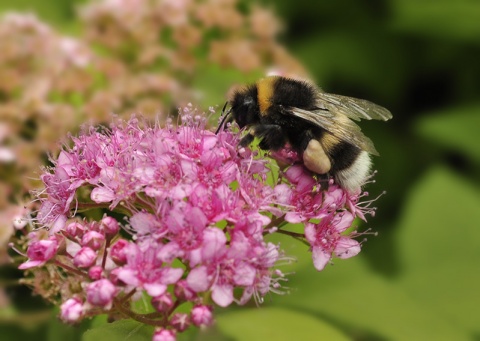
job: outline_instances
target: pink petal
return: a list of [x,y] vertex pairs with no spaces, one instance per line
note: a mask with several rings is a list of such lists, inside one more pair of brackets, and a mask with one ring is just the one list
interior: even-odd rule
[[182,205],[178,204],[170,211],[170,212],[166,220],[166,225],[168,226],[169,230],[175,233],[176,233],[180,232],[183,228],[184,224],[184,217],[185,219],[184,209],[180,207]]
[[23,270],[38,266],[40,266],[46,263],[46,261],[35,260],[33,261],[27,261],[19,265],[18,269]]
[[180,257],[183,255],[183,251],[180,249],[179,245],[175,242],[171,242],[161,247],[160,251],[158,252],[156,256],[158,260],[163,261],[161,262],[171,263],[175,258]]
[[344,231],[352,225],[354,219],[354,215],[347,211],[345,211],[341,213],[336,215],[333,222],[331,223],[335,224],[335,229],[340,233]]
[[91,199],[97,203],[110,202],[115,199],[115,193],[111,190],[107,188],[103,187],[97,187],[92,190],[91,195]]
[[154,215],[148,213],[142,212],[138,212],[132,216],[129,221],[131,226],[139,235],[143,235],[156,232],[161,229],[160,223]]
[[192,185],[186,184],[178,184],[169,190],[169,196],[173,199],[181,200],[184,198],[189,196],[193,190],[193,189]]
[[337,257],[344,259],[352,257],[356,255],[361,251],[361,247],[358,241],[345,237],[341,237],[337,243],[337,245],[335,248],[334,252]]
[[341,188],[332,186],[324,195],[324,198],[323,207],[329,207],[331,206],[338,207],[342,206],[344,198],[345,193]]
[[162,282],[166,284],[171,284],[175,283],[182,277],[184,270],[180,268],[165,268],[162,272]]
[[69,239],[66,239],[66,251],[69,255],[73,257],[80,251],[81,247],[82,246],[75,242],[74,242]]
[[133,176],[137,178],[143,183],[149,183],[149,182],[154,180],[156,168],[155,167],[145,166],[143,167],[139,167],[135,168],[133,172]]
[[277,204],[285,205],[290,204],[291,197],[292,193],[292,191],[288,185],[284,184],[280,184],[276,186],[275,185],[274,192]]
[[52,235],[58,232],[64,228],[66,224],[67,219],[66,215],[59,215],[53,223],[49,231],[49,234]]
[[313,247],[312,252],[312,257],[314,265],[314,266],[318,271],[322,271],[330,260],[331,258],[331,253],[327,252],[325,252],[322,248],[318,247]]
[[144,283],[143,288],[144,286],[144,288],[150,296],[155,297],[162,295],[166,291],[167,287],[165,284],[155,283]]
[[222,179],[223,179],[225,183],[229,183],[235,180],[237,173],[238,175],[239,170],[237,165],[233,162],[227,162],[220,170],[222,175]]
[[314,224],[310,223],[306,223],[304,229],[305,236],[307,240],[310,244],[314,244],[316,240],[316,229]]
[[197,175],[197,170],[195,164],[192,160],[188,159],[181,159],[180,162],[180,166],[182,173],[183,176],[189,178],[195,179]]
[[232,238],[228,252],[228,257],[230,258],[241,259],[245,257],[247,253],[251,250],[251,246],[249,241],[243,232],[239,231],[233,234]]
[[58,157],[57,162],[57,166],[59,166],[63,168],[69,176],[74,176],[74,172],[72,171],[73,165],[72,160],[70,155],[64,151],[61,151]]
[[240,265],[235,267],[235,274],[234,272],[233,280],[236,285],[243,286],[252,286],[254,283],[256,274],[256,270],[253,266],[246,264],[242,264]]
[[190,271],[190,272],[187,278],[187,283],[190,288],[194,291],[197,292],[201,292],[205,291],[209,288],[210,284],[207,268],[208,267],[202,266],[200,266]]
[[199,247],[199,248],[192,250],[188,253],[188,258],[190,267],[192,268],[199,264],[202,260],[202,247]]
[[209,136],[204,136],[202,142],[203,146],[203,150],[206,151],[211,149],[215,147],[216,144],[218,139],[216,135],[211,135]]
[[285,216],[285,221],[289,222],[294,224],[302,222],[306,220],[306,218],[300,214],[296,212],[287,212]]
[[205,260],[217,259],[223,255],[226,251],[225,248],[227,239],[223,231],[217,228],[208,228],[204,231],[203,236],[202,259]]
[[117,276],[120,280],[127,284],[135,286],[138,286],[140,282],[139,281],[137,277],[137,273],[134,269],[123,268],[118,271]]
[[239,301],[239,305],[243,305],[247,303],[250,299],[252,296],[254,292],[254,288],[252,287],[248,287],[246,288],[245,288]]
[[199,231],[205,228],[207,224],[207,219],[205,215],[200,208],[196,207],[192,207],[187,213],[186,220],[193,225],[196,231]]
[[212,300],[217,304],[222,307],[225,307],[229,305],[233,302],[233,286],[229,285],[216,285],[213,287],[212,294]]
[[305,191],[310,191],[315,183],[315,181],[311,175],[302,165],[296,165],[289,168],[285,174],[290,181],[294,184],[296,184],[295,189],[297,192],[301,193]]

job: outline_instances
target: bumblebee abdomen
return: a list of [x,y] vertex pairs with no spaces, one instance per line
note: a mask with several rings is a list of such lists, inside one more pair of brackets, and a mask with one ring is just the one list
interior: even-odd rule
[[332,168],[333,171],[337,171],[345,169],[351,166],[358,157],[362,150],[359,148],[353,145],[343,141],[340,141],[339,143],[326,150],[327,155],[329,155],[330,159],[334,160]]
[[351,193],[358,193],[361,189],[368,179],[371,169],[371,160],[369,154],[365,151],[361,151],[350,166],[344,169],[338,171],[334,173],[335,180],[341,187],[345,189]]

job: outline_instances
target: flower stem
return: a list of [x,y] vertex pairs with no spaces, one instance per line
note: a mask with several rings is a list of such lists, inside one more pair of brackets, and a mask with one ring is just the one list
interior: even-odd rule
[[150,325],[155,326],[164,326],[165,324],[164,320],[157,320],[146,317],[148,315],[145,315],[137,314],[132,311],[124,306],[120,301],[114,300],[114,305],[117,310],[121,313],[139,322]]
[[86,278],[89,279],[89,276],[85,273],[81,271],[63,263],[57,260],[54,260],[54,264],[68,271],[78,275]]
[[284,234],[290,236],[308,246],[310,246],[310,245],[305,239],[305,235],[301,233],[291,232],[293,231],[282,230],[280,229],[276,232],[279,233]]

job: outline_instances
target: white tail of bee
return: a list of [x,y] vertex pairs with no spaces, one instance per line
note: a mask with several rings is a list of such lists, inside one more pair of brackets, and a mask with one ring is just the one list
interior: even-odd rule
[[335,177],[336,182],[344,189],[351,193],[356,193],[360,192],[361,188],[365,183],[369,176],[372,163],[370,157],[368,153],[363,150],[358,156],[351,166],[347,168],[340,171],[336,172]]

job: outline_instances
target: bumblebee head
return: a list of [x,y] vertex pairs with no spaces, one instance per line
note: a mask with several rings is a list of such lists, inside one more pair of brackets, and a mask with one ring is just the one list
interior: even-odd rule
[[239,126],[241,128],[252,124],[258,122],[259,118],[259,106],[257,98],[258,94],[257,87],[255,86],[250,86],[236,91],[230,101],[233,117],[236,122]]

